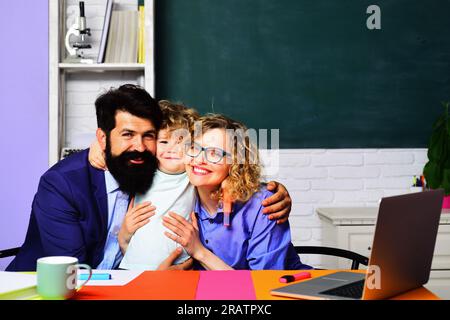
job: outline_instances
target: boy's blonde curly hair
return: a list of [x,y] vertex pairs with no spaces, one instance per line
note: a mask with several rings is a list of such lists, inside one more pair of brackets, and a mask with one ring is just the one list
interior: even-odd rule
[[161,129],[167,129],[171,131],[178,129],[185,129],[190,130],[194,123],[200,116],[198,112],[194,109],[188,107],[181,103],[174,103],[167,100],[162,100],[158,102],[163,114],[163,117],[161,125]]
[[[228,136],[231,140],[232,157],[229,175],[226,180],[226,188],[229,195],[233,201],[245,202],[249,200],[256,192],[260,191],[261,183],[261,166],[257,147],[246,134],[247,130],[246,126],[239,122],[219,114],[207,114],[198,119],[202,126],[201,131],[202,134],[213,129],[223,129],[228,133],[233,134]],[[212,195],[214,198],[218,198],[222,200],[223,196],[218,189],[217,193]]]

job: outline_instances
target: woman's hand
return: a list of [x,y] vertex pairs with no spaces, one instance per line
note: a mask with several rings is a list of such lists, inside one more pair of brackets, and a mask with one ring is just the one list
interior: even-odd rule
[[207,270],[232,270],[234,269],[213,253],[203,246],[200,239],[197,219],[193,211],[191,214],[192,223],[188,222],[187,220],[175,213],[169,212],[170,217],[163,217],[163,225],[174,233],[165,232],[165,235],[185,248],[189,255],[195,259]]
[[200,240],[197,219],[194,212],[191,213],[192,224],[181,216],[173,212],[169,212],[169,217],[163,217],[163,225],[174,233],[174,234],[166,231],[165,234],[167,237],[178,243],[185,248],[188,253],[192,257],[197,260],[202,260],[202,253],[204,253],[205,248]]
[[123,222],[118,236],[118,241],[123,253],[125,253],[132,236],[137,230],[145,225],[150,221],[149,218],[155,215],[156,207],[152,206],[150,202],[144,202],[134,207],[134,197],[132,198]]
[[90,146],[88,157],[88,159],[91,165],[97,169],[106,170],[105,156],[103,151],[100,145],[97,140],[94,140]]

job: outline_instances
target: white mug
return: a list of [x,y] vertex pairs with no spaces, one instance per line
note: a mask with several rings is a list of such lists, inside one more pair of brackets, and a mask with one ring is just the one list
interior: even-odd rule
[[[37,260],[37,291],[40,296],[45,299],[69,299],[82,287],[89,281],[92,275],[92,271],[91,267],[85,264],[78,264],[78,259],[74,257],[60,256],[51,256],[49,257],[44,257]],[[89,275],[88,279],[78,286],[77,285],[78,268],[88,269]]]

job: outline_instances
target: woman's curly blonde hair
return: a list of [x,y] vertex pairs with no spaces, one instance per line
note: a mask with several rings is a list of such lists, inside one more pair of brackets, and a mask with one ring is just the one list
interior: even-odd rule
[[[225,129],[227,136],[232,141],[231,146],[232,154],[230,166],[229,175],[226,180],[226,190],[233,201],[245,202],[249,200],[256,192],[260,191],[261,184],[260,180],[261,176],[261,167],[258,149],[256,145],[251,140],[247,134],[248,132],[246,126],[239,122],[219,114],[207,114],[197,119],[201,125],[201,134],[213,129]],[[222,200],[223,196],[219,191],[211,196],[218,198]]]

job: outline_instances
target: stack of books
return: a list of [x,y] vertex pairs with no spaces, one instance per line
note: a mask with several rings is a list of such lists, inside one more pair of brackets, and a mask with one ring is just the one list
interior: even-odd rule
[[145,28],[144,5],[144,0],[139,0],[137,10],[114,10],[114,0],[107,0],[106,9],[100,46],[97,63],[144,63],[145,59],[145,37],[144,32]]
[[37,292],[36,283],[37,285],[37,279],[35,274],[27,274],[21,273],[0,271],[0,300],[39,300],[41,299]]

